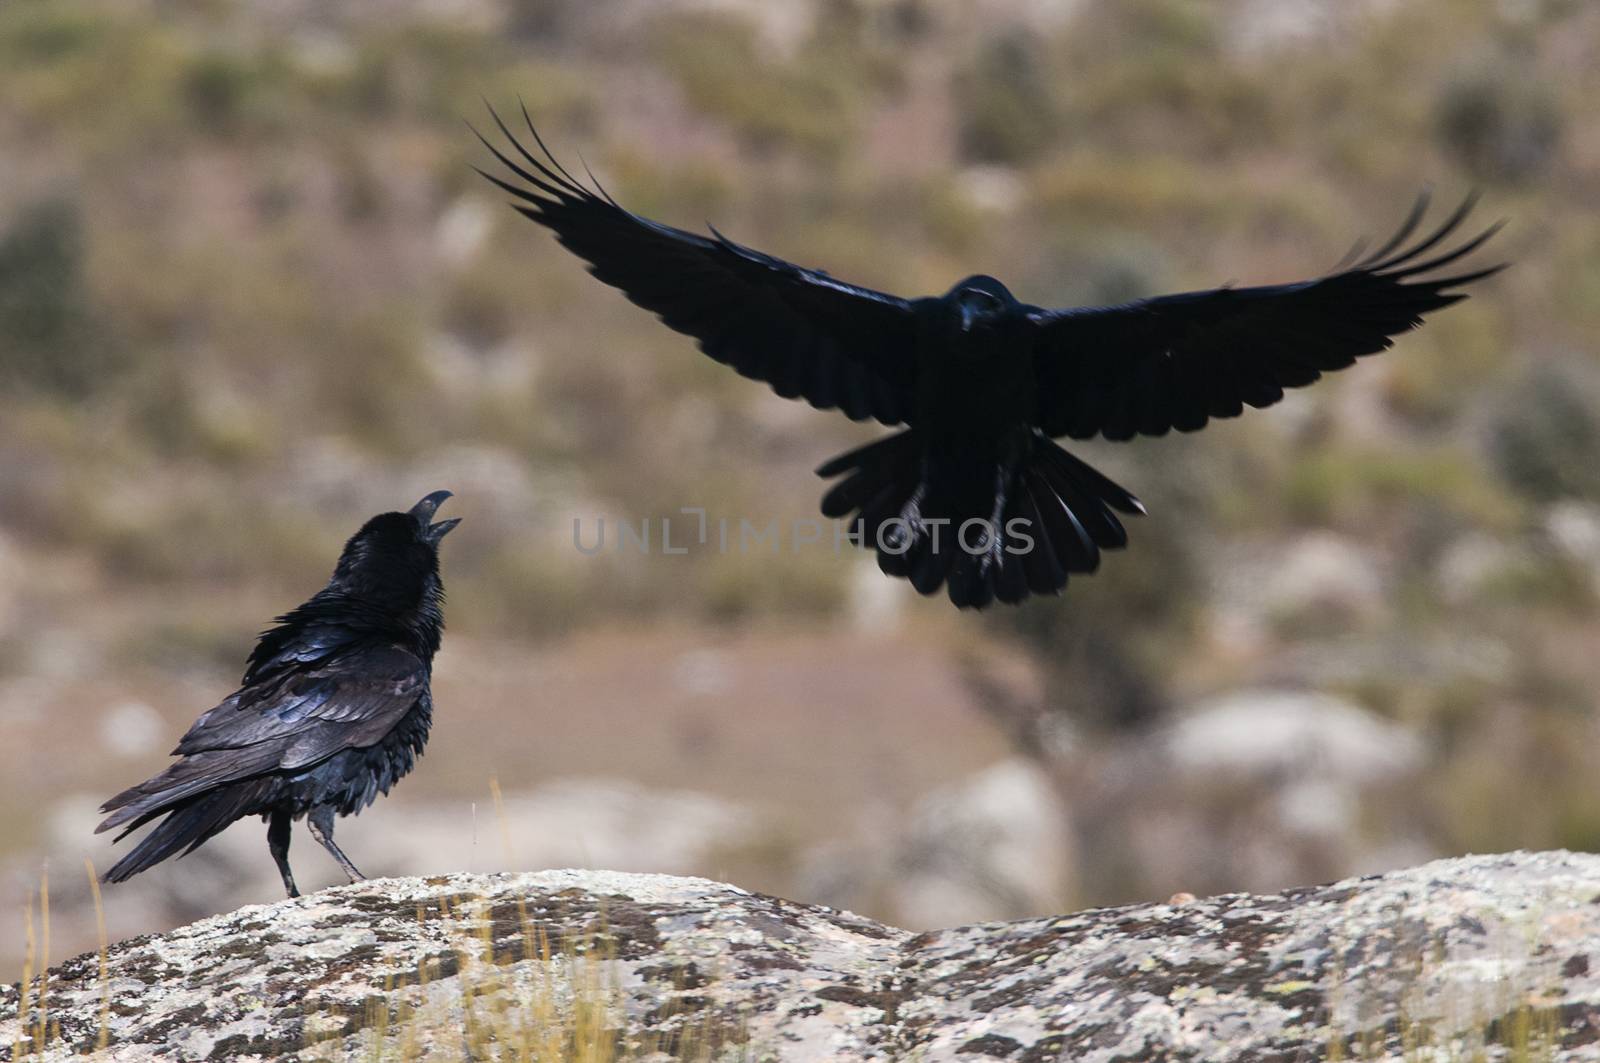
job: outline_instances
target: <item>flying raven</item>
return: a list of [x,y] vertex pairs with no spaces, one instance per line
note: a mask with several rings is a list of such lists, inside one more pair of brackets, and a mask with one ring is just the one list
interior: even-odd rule
[[263,633],[250,656],[240,689],[197,719],[173,752],[183,758],[156,776],[109,799],[100,811],[112,813],[95,831],[125,827],[118,839],[160,815],[167,818],[104,875],[107,881],[120,882],[183,850],[185,855],[236,820],[258,814],[269,822],[267,842],[289,896],[299,896],[287,858],[292,820],[305,816],[312,835],[334,858],[352,882],[363,876],[333,841],[335,816],[358,813],[409,771],[422,752],[431,725],[430,665],[442,639],[442,595],[437,546],[460,518],[430,523],[449,490],[424,496],[408,513],[389,512],[371,518],[346,544],[327,586]]
[[556,162],[523,110],[529,133],[544,157],[537,157],[490,111],[520,162],[473,130],[509,173],[482,175],[515,198],[517,211],[553,231],[560,243],[589,263],[591,273],[743,375],[767,382],[778,395],[905,429],[822,464],[818,475],[844,478],[824,495],[820,509],[829,518],[852,516],[853,538],[876,549],[880,568],[931,595],[943,585],[958,608],[1061,592],[1070,574],[1095,571],[1102,551],[1128,542],[1118,515],[1145,512],[1136,497],[1054,443],[1056,437],[1111,439],[1199,430],[1209,421],[1278,402],[1284,392],[1392,345],[1391,337],[1420,324],[1422,315],[1466,297],[1456,289],[1497,272],[1500,266],[1440,277],[1437,272],[1480,247],[1500,226],[1430,256],[1464,221],[1476,200],[1470,196],[1431,233],[1408,244],[1428,208],[1424,194],[1389,242],[1359,260],[1315,280],[1262,287],[1225,287],[1094,308],[1046,309],[1019,302],[999,280],[979,274],[960,281],[943,296],[908,299],[856,286],[735,243],[714,230],[704,237],[632,214],[595,183],[592,191]]

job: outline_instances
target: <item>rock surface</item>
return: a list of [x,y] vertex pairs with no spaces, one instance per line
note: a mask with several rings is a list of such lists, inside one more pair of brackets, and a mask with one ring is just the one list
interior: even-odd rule
[[986,920],[1015,919],[1062,910],[1076,866],[1067,824],[1069,812],[1044,771],[1026,758],[1012,757],[970,777],[953,781],[918,800],[907,817],[863,817],[855,837],[819,845],[806,853],[798,878],[801,894],[835,907],[868,908],[895,913],[896,921],[917,930]]
[[[61,1059],[93,1048],[102,1025],[109,1033],[108,1059],[380,1058],[375,1041],[393,1041],[381,1058],[513,1058],[510,1042],[559,1022],[621,1041],[628,1058],[855,1060],[1295,1061],[1325,1058],[1336,1041],[1352,1059],[1600,1059],[1600,857],[1557,852],[1459,858],[1381,876],[1263,896],[1236,894],[1179,904],[1144,905],[911,935],[843,912],[782,901],[702,879],[571,871],[375,881],[207,919],[171,933],[123,942],[110,949],[107,985],[92,954],[65,963],[49,977],[49,1023],[60,1031],[42,1058]],[[0,1046],[19,1042],[18,986],[0,989]]]

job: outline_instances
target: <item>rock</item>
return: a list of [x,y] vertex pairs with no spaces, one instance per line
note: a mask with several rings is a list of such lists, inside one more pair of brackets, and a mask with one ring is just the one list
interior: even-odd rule
[[1322,881],[1438,855],[1430,846],[1425,806],[1411,792],[1424,766],[1426,746],[1417,734],[1346,699],[1319,692],[1269,688],[1240,691],[1198,703],[1158,730],[1093,745],[1060,766],[1057,773],[1073,815],[1081,852],[1107,855],[1078,865],[1080,894],[1105,902],[1168,896],[1178,889],[1202,893],[1231,888],[1275,891],[1297,882]]
[[1012,758],[923,796],[905,817],[886,808],[862,815],[857,838],[820,844],[805,854],[799,879],[802,895],[838,906],[868,907],[912,928],[940,927],[978,920],[1019,917],[1057,911],[1071,892],[1074,863],[1068,812],[1044,771],[1028,759]]
[[1591,588],[1600,588],[1600,505],[1569,499],[1552,504],[1543,515],[1543,530],[1550,545],[1562,556],[1578,563],[1586,569]]
[[[475,841],[464,828],[468,818],[463,808],[434,807],[407,811],[360,838],[361,851],[369,856],[373,868],[413,875],[464,867],[511,863],[523,866],[596,866],[627,870],[650,868],[676,873],[713,865],[718,851],[750,844],[763,832],[757,816],[731,801],[695,792],[649,788],[625,780],[600,777],[570,777],[551,780],[521,795],[508,795],[503,804],[503,819],[489,806],[478,807]],[[395,823],[405,823],[404,831],[395,831]]]
[[490,204],[476,197],[466,196],[459,198],[443,211],[435,227],[434,239],[435,249],[440,258],[450,266],[458,268],[467,264],[481,252],[493,230],[498,216]]
[[1274,632],[1315,630],[1344,633],[1374,625],[1391,611],[1389,581],[1382,556],[1371,548],[1331,532],[1311,532],[1287,542],[1266,537],[1239,540],[1210,549],[1209,631],[1217,653],[1246,660],[1273,650]]
[[1544,530],[1554,544],[1571,557],[1600,567],[1600,506],[1574,499],[1564,499],[1553,504],[1546,510],[1543,519]]
[[1259,573],[1266,610],[1270,616],[1291,617],[1334,610],[1338,615],[1365,619],[1383,610],[1386,592],[1380,561],[1374,552],[1341,536],[1325,532],[1306,534],[1288,546],[1275,564],[1269,564]]
[[1522,550],[1493,536],[1480,532],[1469,532],[1450,544],[1443,552],[1436,566],[1435,582],[1442,599],[1453,605],[1464,605],[1514,580],[1519,573],[1530,569],[1531,561]]
[[19,552],[5,532],[0,529],[0,635],[7,634],[15,618],[20,614],[17,604],[19,596],[16,589],[21,586],[25,567]]
[[[194,852],[118,887],[107,897],[104,912],[108,932],[114,938],[187,923],[219,909],[281,895],[259,821],[249,820],[221,833]],[[56,925],[57,948],[82,948],[92,943],[96,916],[85,860],[102,872],[127,850],[128,844],[114,845],[114,833],[93,834],[94,827],[104,818],[97,808],[106,795],[81,793],[64,797],[39,810],[40,829],[37,847],[0,861],[0,893],[17,900],[37,893],[45,873]],[[313,881],[330,881],[308,866]],[[18,939],[14,931],[7,943],[14,946]],[[300,859],[312,856],[308,849]]]
[[99,734],[102,747],[115,756],[125,758],[146,756],[155,752],[170,738],[165,720],[152,706],[138,701],[124,701],[111,706],[101,717],[99,723]]
[[892,892],[892,910],[909,925],[919,927],[944,926],[992,917],[992,913],[1017,916],[1055,910],[1068,894],[1072,868],[1067,811],[1044,772],[1027,760],[1015,758],[1002,762],[961,783],[937,790],[919,802],[905,831]]
[[1014,214],[1024,200],[1026,192],[1021,180],[1012,168],[993,165],[979,165],[968,167],[956,175],[956,187],[969,205],[979,210],[1004,215]]
[[[788,902],[702,879],[573,871],[379,880],[222,915],[110,948],[104,986],[97,956],[83,955],[50,972],[48,1008],[57,1039],[34,1059],[61,1060],[94,1047],[103,1025],[109,1044],[97,1058],[120,1060],[427,1058],[430,1052],[507,1059],[535,1036],[623,1042],[634,1058],[802,1060],[978,1059],[1237,1063],[1318,1058],[1403,1059],[1439,1058],[1600,1060],[1600,857],[1558,852],[1457,858],[1370,878],[1264,896],[1239,894],[913,934],[834,910]],[[0,1044],[29,1046],[19,1021],[19,986],[0,987]]]
[[707,15],[745,22],[752,28],[759,42],[770,54],[780,57],[793,57],[814,31],[818,5],[805,3],[779,4],[764,3],[759,0],[625,0],[619,3],[591,6],[589,33],[618,32],[623,28],[666,15]]
[[902,628],[909,597],[897,581],[885,580],[875,561],[862,558],[851,563],[847,587],[847,609],[851,624],[858,632],[876,637],[891,636]]
[[1172,760],[1184,770],[1275,777],[1328,777],[1351,782],[1369,782],[1402,774],[1420,765],[1423,745],[1414,733],[1340,697],[1312,691],[1258,690],[1235,693],[1204,702],[1187,713],[1167,731],[1166,742]]
[[[339,842],[369,876],[413,876],[496,867],[606,867],[625,870],[649,869],[681,874],[718,867],[724,853],[757,844],[770,828],[755,814],[727,800],[694,792],[649,788],[623,780],[598,777],[556,778],[527,791],[506,793],[500,813],[489,802],[425,801],[397,794],[357,817],[339,821]],[[111,935],[120,936],[176,926],[217,910],[281,896],[280,880],[266,848],[264,826],[254,818],[231,826],[182,859],[167,861],[119,886],[106,896],[105,915]],[[86,947],[96,924],[94,901],[83,865],[86,858],[102,871],[128,850],[131,841],[114,844],[115,833],[93,834],[104,795],[83,793],[59,799],[40,813],[43,823],[39,844],[27,856],[0,860],[0,894],[20,899],[39,889],[42,870],[47,868],[59,947]],[[333,864],[311,839],[302,822],[294,831],[290,856],[303,889],[343,879]],[[91,935],[73,940],[72,927]]]
[[1381,18],[1387,9],[1394,6],[1393,0],[1241,0],[1226,6],[1220,17],[1223,24],[1216,37],[1232,52],[1247,55],[1272,52],[1276,50],[1325,46],[1361,22]]

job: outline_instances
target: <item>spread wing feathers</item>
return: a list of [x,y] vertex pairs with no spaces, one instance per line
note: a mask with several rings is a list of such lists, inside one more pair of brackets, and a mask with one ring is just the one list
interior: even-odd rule
[[320,667],[289,675],[277,682],[243,689],[200,717],[184,736],[173,753],[183,758],[156,776],[113,797],[101,809],[112,814],[96,828],[99,833],[127,823],[130,831],[162,811],[217,787],[270,772],[305,768],[344,750],[372,745],[381,740],[419,700],[426,688],[428,672],[421,659],[396,646],[380,646],[342,656]]
[[845,283],[732,242],[714,231],[707,238],[652,221],[624,209],[596,184],[597,194],[574,179],[551,155],[523,109],[528,130],[545,158],[539,159],[514,137],[491,107],[491,117],[522,161],[509,157],[474,128],[473,132],[521,184],[479,170],[480,174],[516,198],[515,210],[553,231],[560,243],[590,264],[590,272],[677,331],[695,338],[704,352],[749,378],[765,381],[783,398],[802,398],[818,409],[838,408],[853,420],[872,418],[891,425],[909,420],[914,392],[914,318],[907,300]]
[[1448,251],[1425,257],[1455,232],[1471,211],[1477,197],[1470,196],[1429,235],[1404,248],[1426,212],[1429,198],[1424,192],[1393,238],[1361,260],[1314,281],[1272,286],[1220,289],[1159,297],[1113,307],[1034,311],[1029,315],[1038,330],[1036,369],[1039,386],[1040,427],[1049,435],[1087,438],[1099,433],[1112,440],[1203,428],[1209,418],[1239,416],[1244,405],[1264,407],[1281,399],[1284,389],[1309,385],[1324,372],[1349,367],[1356,358],[1389,348],[1394,336],[1420,324],[1423,315],[1466,298],[1460,287],[1498,272],[1504,265],[1429,279],[1423,277],[1474,252],[1501,228],[1501,222]]

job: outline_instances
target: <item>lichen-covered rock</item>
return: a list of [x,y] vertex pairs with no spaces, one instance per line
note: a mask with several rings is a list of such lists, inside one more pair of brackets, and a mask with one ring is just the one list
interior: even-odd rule
[[[832,909],[794,904],[701,879],[572,871],[376,881],[240,911],[111,948],[105,983],[93,954],[53,970],[47,987],[49,1060],[102,1048],[105,1059],[521,1058],[513,1050],[600,1038],[629,1057],[773,1060],[1256,1061],[1459,1058],[1600,1060],[1600,856],[1547,853],[1460,858],[1366,879],[1266,896],[1229,895],[1175,905],[1145,905],[913,935]],[[36,1007],[18,1022],[19,986],[0,988],[0,1045],[35,1049]]]

